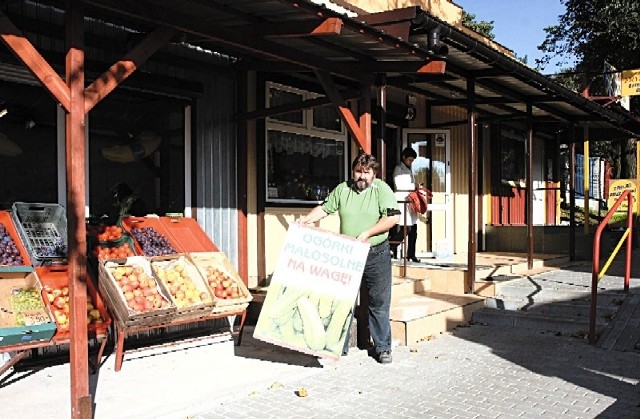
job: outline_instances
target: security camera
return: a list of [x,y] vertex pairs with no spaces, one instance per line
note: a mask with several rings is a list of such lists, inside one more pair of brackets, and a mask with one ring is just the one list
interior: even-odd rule
[[410,106],[406,108],[405,119],[409,121],[413,121],[415,119],[416,115],[416,108],[411,106]]

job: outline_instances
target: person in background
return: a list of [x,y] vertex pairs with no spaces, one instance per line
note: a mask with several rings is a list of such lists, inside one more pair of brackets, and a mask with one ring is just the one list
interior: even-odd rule
[[[379,165],[374,156],[361,154],[352,162],[352,179],[341,183],[332,190],[321,205],[316,206],[307,214],[299,218],[296,223],[303,225],[315,223],[330,214],[338,212],[340,220],[340,233],[371,244],[365,265],[362,278],[368,292],[368,318],[370,335],[373,341],[377,361],[382,364],[392,363],[390,315],[392,277],[388,235],[388,230],[398,223],[399,213],[397,202],[391,187],[377,177]],[[343,355],[348,352],[349,336],[346,337]]]
[[111,189],[112,196],[113,198],[112,209],[109,214],[109,220],[114,223],[121,217],[126,215],[141,216],[145,216],[147,213],[147,209],[143,201],[139,197],[135,196],[133,190],[125,183],[116,183]]
[[[399,222],[393,229],[391,239],[392,243],[391,252],[394,258],[396,257],[398,245],[405,237],[405,224],[407,231],[407,260],[414,262],[421,262],[416,256],[417,224],[418,215],[412,210],[411,205],[402,203],[399,205],[401,213],[399,218]],[[411,167],[414,161],[418,157],[416,151],[410,147],[406,147],[401,154],[401,162],[394,168],[393,175],[394,189],[396,192],[396,197],[398,201],[406,201],[408,194],[416,188],[414,177]],[[405,207],[407,211],[405,218]]]

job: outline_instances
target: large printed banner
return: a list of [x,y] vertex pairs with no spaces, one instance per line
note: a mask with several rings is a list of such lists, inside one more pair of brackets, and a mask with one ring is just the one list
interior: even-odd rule
[[340,357],[357,295],[370,244],[357,241],[352,238],[313,228],[293,224],[289,227],[286,238],[269,286],[254,332],[255,338],[281,346],[321,357],[334,358]]

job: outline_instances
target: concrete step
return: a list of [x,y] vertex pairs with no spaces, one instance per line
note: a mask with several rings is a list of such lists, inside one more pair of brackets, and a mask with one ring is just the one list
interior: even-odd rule
[[418,278],[418,279],[406,277],[407,278],[399,277],[393,277],[392,290],[392,303],[400,298],[412,295],[414,294],[426,292],[431,290],[431,280],[427,278]]
[[[589,329],[589,317],[548,316],[544,314],[505,310],[485,307],[472,313],[472,322],[476,324],[488,325],[502,327],[510,327],[574,336],[583,338],[587,336]],[[605,329],[610,320],[599,317],[596,318],[596,335],[600,335]]]
[[404,346],[432,338],[459,325],[469,323],[473,312],[484,307],[484,298],[470,294],[453,294],[433,292],[426,292],[402,297],[393,301],[390,314],[392,330],[392,336],[394,343]]

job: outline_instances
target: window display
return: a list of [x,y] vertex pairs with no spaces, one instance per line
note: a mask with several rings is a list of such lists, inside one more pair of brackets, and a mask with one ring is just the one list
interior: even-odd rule
[[345,160],[345,142],[326,139],[300,134],[272,130],[268,132],[267,149],[268,171],[267,175],[268,187],[268,199],[314,201],[321,201],[326,197],[330,190],[343,180],[345,176],[344,164]]

